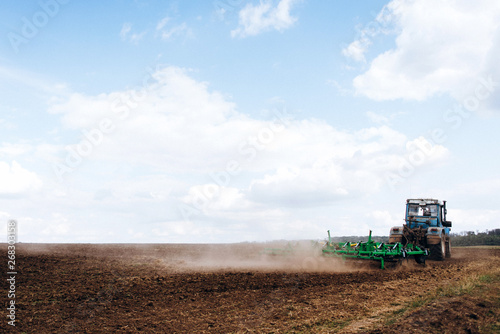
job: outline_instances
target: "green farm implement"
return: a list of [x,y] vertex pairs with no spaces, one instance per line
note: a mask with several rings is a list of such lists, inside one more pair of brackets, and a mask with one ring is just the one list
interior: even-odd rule
[[405,245],[399,242],[391,244],[381,243],[372,241],[371,230],[367,242],[355,242],[357,243],[348,242],[332,243],[330,235],[330,231],[328,231],[328,241],[322,250],[323,256],[336,257],[344,260],[349,259],[356,259],[380,261],[382,270],[383,268],[384,270],[386,262],[394,262],[398,263],[405,259],[414,258],[417,263],[425,264],[425,258],[429,255],[427,249],[424,249],[416,245],[409,243]]

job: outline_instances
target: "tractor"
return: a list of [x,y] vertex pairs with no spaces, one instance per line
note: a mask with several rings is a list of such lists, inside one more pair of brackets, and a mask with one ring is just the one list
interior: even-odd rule
[[418,264],[424,264],[427,257],[436,260],[441,260],[451,257],[450,242],[450,235],[451,221],[446,221],[446,201],[439,201],[435,199],[408,199],[406,205],[405,225],[392,227],[390,231],[389,240],[387,244],[372,241],[371,230],[367,242],[357,242],[333,243],[330,236],[330,231],[328,231],[328,239],[322,251],[324,256],[339,257],[345,260],[349,259],[360,260],[371,260],[380,261],[382,270],[386,263],[400,263],[403,259],[413,258]]
[[440,201],[436,199],[408,199],[406,205],[405,225],[392,227],[390,231],[389,243],[400,243],[404,245],[408,243],[417,245],[430,250],[430,259],[442,261],[447,258],[451,257],[450,234],[452,222],[446,220],[447,209],[446,208],[446,201]]

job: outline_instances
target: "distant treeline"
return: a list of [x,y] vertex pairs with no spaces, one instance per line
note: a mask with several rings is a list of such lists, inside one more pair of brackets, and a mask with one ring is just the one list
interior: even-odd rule
[[457,233],[451,233],[451,242],[452,246],[465,246],[488,245],[500,245],[500,229],[496,229],[492,230],[486,230],[486,232],[480,232],[468,231]]

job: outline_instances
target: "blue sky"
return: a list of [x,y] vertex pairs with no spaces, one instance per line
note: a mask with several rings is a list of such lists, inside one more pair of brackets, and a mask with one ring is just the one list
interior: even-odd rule
[[387,234],[391,226],[403,223],[405,199],[416,197],[447,199],[454,232],[499,228],[498,196],[500,189],[499,155],[500,65],[500,5],[494,0],[465,3],[461,1],[332,1],[284,0],[251,1],[237,0],[203,1],[94,1],[48,0],[19,2],[9,0],[0,5],[0,218],[19,220],[19,242],[228,242],[324,238],[328,229],[335,235]]

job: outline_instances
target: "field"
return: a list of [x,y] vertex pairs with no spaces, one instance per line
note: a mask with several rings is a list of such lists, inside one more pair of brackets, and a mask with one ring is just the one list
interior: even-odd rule
[[[376,266],[348,264],[318,256],[318,252],[305,246],[301,255],[282,257],[265,256],[258,253],[266,245],[253,243],[220,245],[188,245],[174,244],[152,245],[62,245],[18,244],[16,248],[16,327],[9,326],[5,315],[0,326],[0,332],[51,333],[356,333],[497,333],[500,329],[500,248],[452,248],[453,257],[443,262],[428,261],[425,267],[410,261],[397,268],[381,270]],[[7,306],[7,286],[5,269],[2,279],[4,314]],[[8,254],[5,243],[1,252]]]

